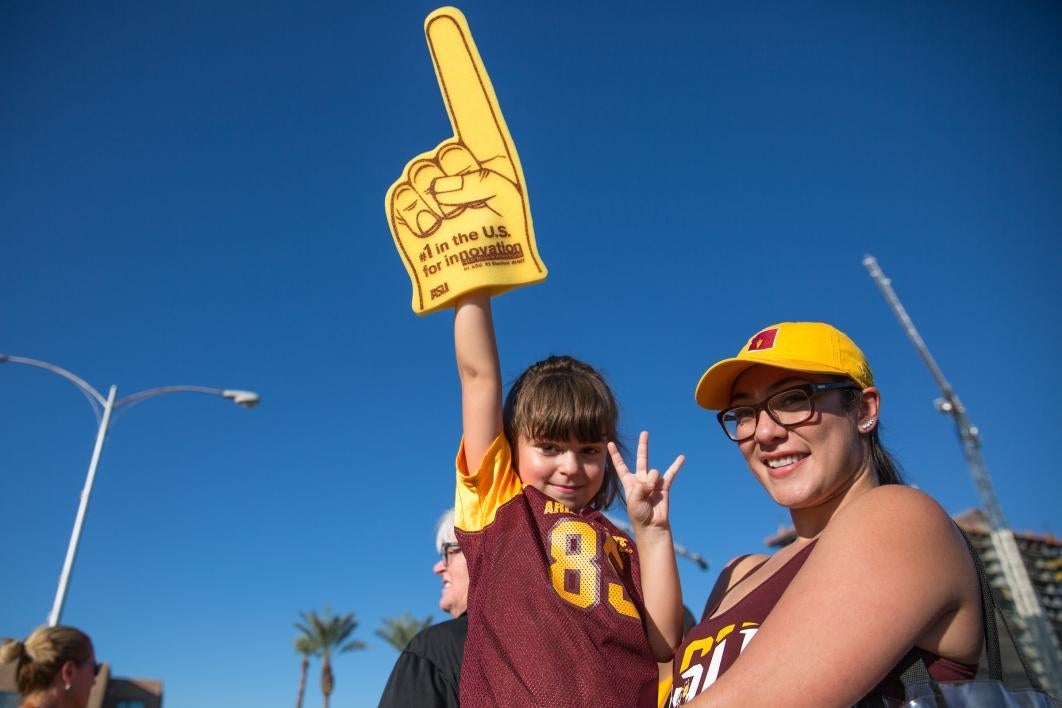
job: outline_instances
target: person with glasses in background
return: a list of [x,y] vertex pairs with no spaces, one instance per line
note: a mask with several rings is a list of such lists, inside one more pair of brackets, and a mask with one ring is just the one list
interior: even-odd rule
[[59,625],[39,627],[23,641],[8,639],[0,641],[0,663],[15,663],[15,680],[21,700],[20,708],[86,708],[90,694],[101,665],[96,662],[94,648],[90,638],[83,632],[72,627]]
[[686,634],[675,655],[671,704],[726,706],[816,706],[884,705],[887,699],[903,699],[902,668],[921,657],[934,680],[964,680],[974,677],[982,643],[981,601],[976,571],[960,531],[934,499],[906,485],[880,438],[881,398],[865,355],[848,336],[826,323],[786,322],[759,331],[738,353],[711,366],[700,379],[694,398],[701,407],[715,411],[727,443],[735,445],[752,473],[774,502],[789,510],[796,540],[770,556],[756,554],[737,557],[726,566],[708,599],[700,623]]
[[436,546],[441,558],[433,565],[433,572],[443,582],[439,605],[453,619],[426,628],[417,634],[402,652],[392,671],[379,703],[380,708],[399,708],[409,706],[421,706],[433,708],[454,708],[458,707],[460,670],[467,631],[467,618],[466,614],[469,579],[468,566],[454,533],[454,509],[444,512],[437,525]]

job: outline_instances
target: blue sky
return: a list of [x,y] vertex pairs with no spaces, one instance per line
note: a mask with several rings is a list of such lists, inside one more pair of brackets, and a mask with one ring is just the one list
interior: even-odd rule
[[[47,360],[120,395],[174,383],[254,389],[264,402],[251,412],[205,396],[167,395],[130,409],[113,425],[101,464],[63,619],[92,633],[100,656],[122,675],[162,678],[168,706],[286,706],[294,702],[298,676],[292,623],[301,609],[354,611],[369,649],[337,657],[334,706],[374,706],[397,653],[372,633],[385,617],[406,612],[438,619],[433,522],[452,501],[452,462],[460,431],[449,314],[412,315],[409,282],[387,228],[382,195],[410,158],[452,135],[424,42],[422,20],[436,5],[419,2],[299,3],[217,1],[209,3],[7,2],[0,9],[0,352]],[[788,519],[749,477],[735,449],[693,400],[693,386],[708,363],[733,353],[761,326],[789,319],[828,320],[845,330],[867,351],[883,393],[883,436],[915,483],[955,513],[978,504],[951,421],[933,410],[936,385],[861,265],[863,254],[874,253],[982,433],[985,457],[1004,512],[1015,529],[1060,533],[1062,485],[1053,460],[1054,380],[1061,351],[1058,272],[1062,271],[1062,14],[1055,3],[660,3],[542,2],[462,4],[521,156],[547,281],[500,296],[494,305],[506,381],[549,353],[572,353],[602,368],[620,399],[627,442],[648,427],[658,457],[687,454],[672,507],[676,537],[712,561],[709,572],[681,563],[686,602],[698,612],[718,569],[734,554],[762,550],[762,540]],[[0,635],[26,635],[49,611],[96,431],[91,410],[68,381],[28,366],[1,365],[0,514],[4,529]],[[313,672],[306,705],[321,701]]]

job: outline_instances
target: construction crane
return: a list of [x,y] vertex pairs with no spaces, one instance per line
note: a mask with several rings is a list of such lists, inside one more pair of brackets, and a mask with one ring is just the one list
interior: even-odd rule
[[1012,531],[1006,523],[981,453],[981,442],[978,428],[971,423],[957,394],[948,382],[932,356],[874,257],[866,254],[863,263],[903,327],[908,337],[929,369],[941,390],[941,397],[933,402],[938,411],[953,417],[970,473],[981,499],[981,503],[990,528],[990,539],[998,557],[1005,580],[1010,589],[1021,626],[1019,632],[1025,635],[1026,645],[1033,648],[1036,656],[1030,657],[1035,669],[1039,673],[1045,689],[1057,695],[1062,689],[1062,670],[1060,666],[1059,651],[1048,619],[1042,609],[1023,561]]

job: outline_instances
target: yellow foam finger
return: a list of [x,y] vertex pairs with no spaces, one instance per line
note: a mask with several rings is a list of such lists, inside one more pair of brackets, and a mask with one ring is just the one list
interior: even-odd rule
[[412,186],[404,182],[395,186],[392,191],[392,230],[399,233],[395,226],[404,226],[409,232],[400,232],[404,235],[413,235],[417,238],[423,238],[430,237],[437,229],[442,219],[420,196]]
[[409,171],[410,183],[424,202],[435,212],[441,216],[445,216],[454,211],[453,209],[446,210],[439,205],[432,191],[432,186],[437,178],[445,176],[444,172],[435,161],[418,161],[411,164]]
[[437,153],[438,164],[447,175],[458,175],[478,171],[480,166],[471,153],[462,145],[457,142],[440,147]]
[[[547,271],[540,258],[534,236],[525,181],[517,152],[464,16],[457,8],[445,7],[432,12],[425,21],[425,34],[454,135],[440,144],[434,154],[421,155],[409,162],[400,179],[389,188],[385,202],[393,237],[413,285],[413,309],[418,315],[446,307],[462,294],[484,288],[493,294],[546,279]],[[444,217],[436,223],[429,223],[439,212]],[[425,162],[425,158],[438,166],[438,172]]]

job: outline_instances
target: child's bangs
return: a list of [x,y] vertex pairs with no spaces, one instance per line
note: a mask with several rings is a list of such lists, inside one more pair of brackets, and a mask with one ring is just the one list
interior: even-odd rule
[[525,390],[516,411],[516,427],[532,438],[552,440],[567,440],[573,438],[581,442],[594,442],[607,440],[613,437],[616,415],[611,396],[592,380],[568,375],[545,376],[535,383],[532,390]]

